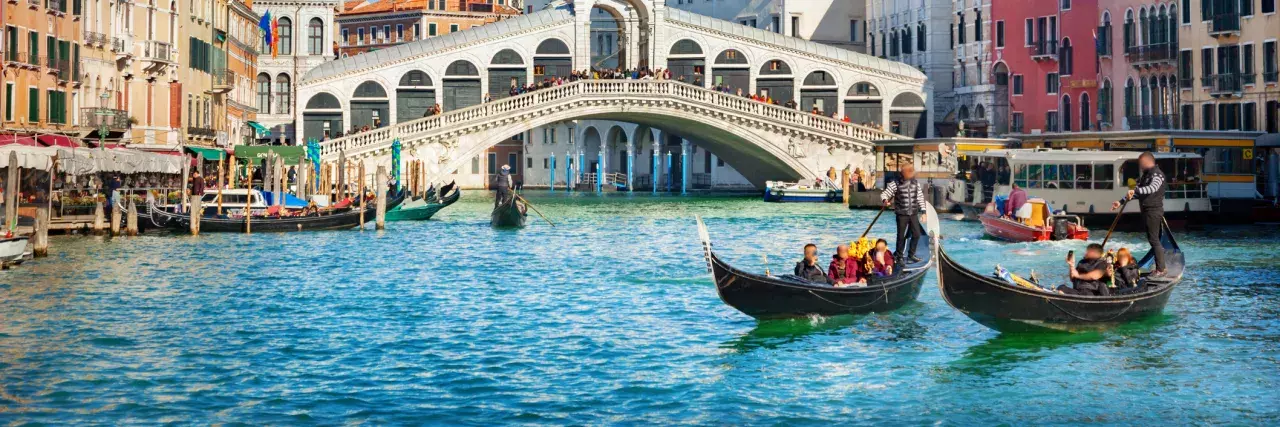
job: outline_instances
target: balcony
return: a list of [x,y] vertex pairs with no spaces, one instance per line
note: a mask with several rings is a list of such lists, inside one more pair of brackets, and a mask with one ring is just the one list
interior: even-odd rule
[[111,51],[116,54],[116,60],[128,60],[134,57],[132,37],[112,37]]
[[1130,130],[1164,130],[1175,129],[1177,122],[1177,115],[1173,114],[1166,114],[1162,115],[1148,115],[1128,116],[1127,120]]
[[90,107],[81,108],[81,126],[94,130],[103,131],[119,131],[129,129],[131,126],[129,116],[127,111],[114,109]]
[[171,44],[153,40],[148,40],[143,43],[143,60],[148,64],[147,68],[161,69],[167,66],[174,64]]
[[1202,78],[1202,85],[1209,90],[1210,94],[1215,97],[1224,96],[1238,96],[1242,93],[1243,83],[1245,79],[1243,73],[1226,73],[1207,76]]
[[1239,12],[1223,13],[1215,14],[1210,25],[1210,35],[1214,37],[1222,37],[1239,36],[1241,31],[1241,18]]
[[51,15],[60,16],[66,14],[63,12],[61,0],[48,0],[46,9],[46,13]]
[[211,139],[216,136],[216,130],[211,128],[193,127],[187,127],[187,134],[192,137],[210,138]]
[[1140,46],[1131,46],[1127,48],[1126,55],[1130,63],[1136,68],[1148,69],[1163,65],[1172,66],[1176,65],[1177,57],[1178,53],[1177,46],[1169,43],[1156,44]]
[[38,0],[27,0],[27,4],[30,9],[35,10],[39,8],[40,6],[40,1]]
[[1276,71],[1272,71],[1270,72],[1266,72],[1262,73],[1263,77],[1263,81],[1266,83],[1277,83],[1280,79],[1280,72]]
[[223,94],[231,91],[236,81],[236,75],[232,70],[216,70],[212,73],[213,81],[211,90],[208,92],[216,94]]
[[108,38],[105,34],[86,30],[84,33],[84,41],[86,45],[91,46],[95,46],[102,47],[106,45]]
[[47,57],[46,64],[46,72],[52,75],[56,75],[59,82],[67,82],[71,80],[72,61],[59,59],[55,57]]
[[1034,43],[1032,47],[1032,59],[1037,61],[1042,60],[1057,60],[1058,50],[1058,45],[1056,40],[1041,40]]

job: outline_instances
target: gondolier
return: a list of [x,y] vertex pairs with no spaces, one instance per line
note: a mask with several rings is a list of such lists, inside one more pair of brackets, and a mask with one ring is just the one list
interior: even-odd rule
[[513,185],[510,171],[511,169],[510,165],[503,165],[500,172],[495,178],[494,187],[496,191],[495,203],[495,207],[504,202],[507,198],[511,197],[511,189]]
[[1143,152],[1138,159],[1141,174],[1134,189],[1129,190],[1125,198],[1113,203],[1112,210],[1120,209],[1125,203],[1136,198],[1138,200],[1143,221],[1155,260],[1155,268],[1150,275],[1156,277],[1163,276],[1166,271],[1165,254],[1162,247],[1161,238],[1161,232],[1164,222],[1163,201],[1167,186],[1165,176],[1156,164],[1154,155],[1150,152]]
[[[905,259],[913,263],[921,261],[915,255],[921,232],[921,223],[924,219],[926,202],[923,188],[915,179],[914,167],[910,164],[905,164],[901,170],[901,177],[898,181],[889,183],[881,194],[881,199],[886,207],[892,206],[896,215],[897,235],[895,250],[895,258],[900,261]],[[908,236],[910,232],[910,241],[908,252],[902,252]]]

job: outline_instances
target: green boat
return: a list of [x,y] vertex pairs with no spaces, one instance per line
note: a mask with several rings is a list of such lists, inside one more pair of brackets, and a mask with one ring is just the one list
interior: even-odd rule
[[435,192],[430,190],[426,197],[405,201],[394,209],[386,212],[385,217],[386,221],[408,221],[427,220],[442,209],[456,202],[460,197],[460,190],[452,182],[441,189],[441,197],[435,199]]

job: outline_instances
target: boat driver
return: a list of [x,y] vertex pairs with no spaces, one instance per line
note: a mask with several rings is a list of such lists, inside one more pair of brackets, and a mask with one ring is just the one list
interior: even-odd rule
[[1111,264],[1103,257],[1103,246],[1092,242],[1087,248],[1083,259],[1076,263],[1074,257],[1074,253],[1069,254],[1066,261],[1069,268],[1069,275],[1074,287],[1060,286],[1056,289],[1061,293],[1071,295],[1094,296],[1106,296],[1110,294],[1106,283],[1110,276],[1111,272],[1110,268]]

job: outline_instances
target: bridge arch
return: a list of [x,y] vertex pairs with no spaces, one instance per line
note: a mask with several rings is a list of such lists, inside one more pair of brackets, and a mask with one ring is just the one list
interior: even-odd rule
[[852,123],[861,124],[873,124],[877,126],[884,123],[884,117],[883,98],[877,86],[871,82],[863,81],[851,85],[847,91],[844,103],[845,115],[849,117]]
[[839,86],[837,77],[829,71],[823,69],[819,69],[808,73],[802,82],[800,107],[802,111],[812,111],[815,107],[823,115],[829,117],[834,113],[838,113],[839,107]]
[[509,47],[498,52],[493,56],[488,69],[489,93],[494,100],[509,97],[512,86],[521,87],[528,83],[527,77],[528,71],[524,57],[519,53]]
[[678,80],[705,87],[706,57],[702,44],[690,38],[683,38],[674,42],[669,49],[667,64],[672,74],[672,79]]
[[771,59],[764,62],[760,68],[756,78],[756,93],[761,96],[772,98],[779,106],[795,99],[795,82],[791,66],[786,61],[779,59]]
[[367,80],[358,85],[351,96],[351,129],[362,129],[365,125],[372,129],[388,125],[390,121],[390,99],[384,85],[374,80]]
[[402,122],[423,117],[436,102],[436,88],[429,74],[424,70],[413,69],[403,74],[398,83],[396,90],[396,122]]
[[722,51],[715,57],[712,67],[712,79],[709,83],[713,86],[725,86],[730,93],[737,94],[740,89],[743,94],[751,94],[750,83],[751,79],[750,60],[741,50],[729,48]]
[[920,95],[913,92],[902,92],[895,96],[891,104],[888,131],[900,135],[916,138],[927,138],[927,130],[925,126],[927,122],[927,114],[925,101]]
[[329,139],[345,133],[343,108],[338,98],[330,92],[319,92],[308,99],[302,112],[303,118],[303,134],[304,140],[314,139],[320,141]]
[[443,79],[443,111],[451,111],[480,104],[482,97],[482,91],[481,76],[479,70],[474,63],[466,59],[459,59],[451,63],[446,67]]
[[572,55],[567,44],[562,39],[552,37],[541,41],[534,51],[534,70],[533,75],[535,82],[547,78],[568,78],[573,70]]
[[605,143],[607,148],[606,152],[618,153],[618,158],[606,158],[605,163],[605,173],[625,173],[627,165],[629,153],[628,151],[630,138],[625,128],[621,125],[613,125],[609,130],[606,135]]
[[[650,66],[649,50],[652,36],[640,34],[650,30],[654,15],[647,0],[575,0],[573,4],[578,27],[589,26],[592,31],[579,32],[577,39],[579,46],[587,46],[591,56],[585,58],[592,68],[628,68],[640,66]],[[596,55],[596,49],[603,42],[616,44],[616,51],[605,51],[600,55]],[[612,23],[603,23],[594,11],[598,10],[612,18]],[[599,40],[596,36],[603,36],[607,33],[613,40]]]

